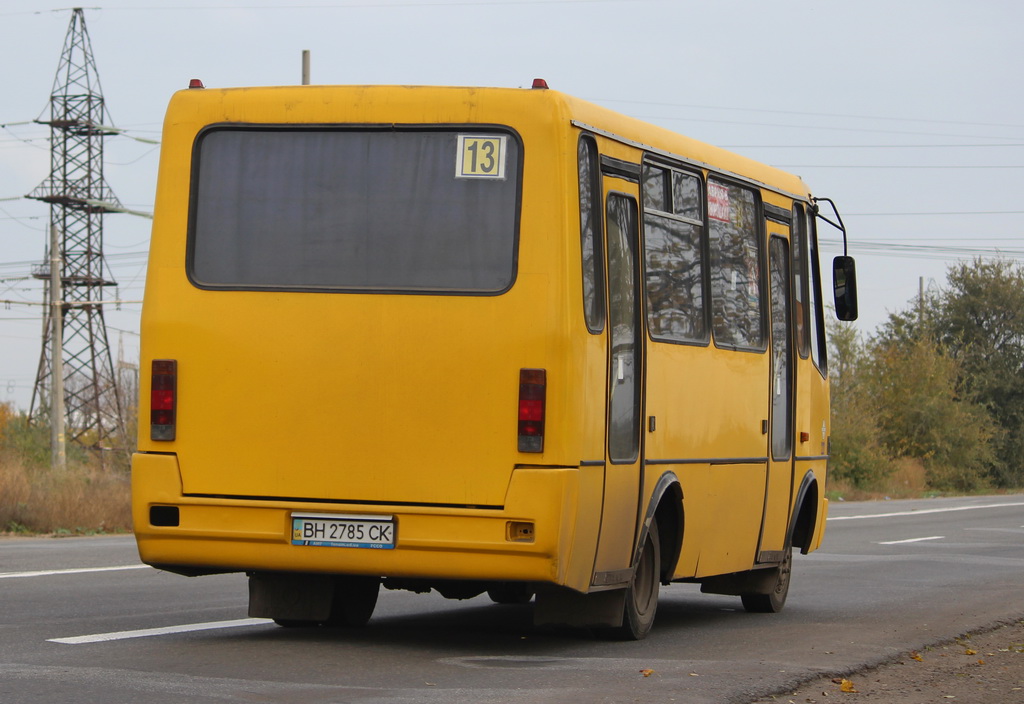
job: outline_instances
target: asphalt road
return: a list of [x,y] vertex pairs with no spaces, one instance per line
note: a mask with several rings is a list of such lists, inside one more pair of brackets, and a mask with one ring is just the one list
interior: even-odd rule
[[736,597],[702,595],[693,584],[664,587],[656,624],[648,640],[636,643],[605,642],[582,632],[533,629],[529,606],[497,606],[484,597],[462,602],[403,592],[383,592],[371,624],[364,630],[290,630],[247,617],[245,576],[227,575],[187,579],[139,565],[132,538],[0,539],[0,702],[95,703],[139,702],[454,703],[559,702],[746,702],[817,675],[838,673],[885,660],[996,621],[1024,616],[1024,496],[833,504],[824,549],[795,559],[793,584],[782,614],[746,614]]

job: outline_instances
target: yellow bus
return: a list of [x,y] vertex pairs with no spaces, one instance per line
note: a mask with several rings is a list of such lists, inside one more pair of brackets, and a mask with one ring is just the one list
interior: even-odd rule
[[[288,626],[366,624],[381,586],[467,598],[486,593],[499,604],[532,600],[536,623],[591,627],[627,640],[645,637],[653,622],[661,584],[696,581],[706,592],[739,595],[748,611],[779,611],[786,600],[793,550],[816,550],[825,527],[829,405],[815,200],[800,178],[550,89],[541,79],[526,89],[383,86],[309,86],[207,89],[197,80],[172,98],[166,116],[142,322],[141,431],[132,469],[134,526],[142,561],[183,576],[244,571],[249,578],[249,613]],[[833,264],[837,311],[856,317],[853,261],[844,255]]]

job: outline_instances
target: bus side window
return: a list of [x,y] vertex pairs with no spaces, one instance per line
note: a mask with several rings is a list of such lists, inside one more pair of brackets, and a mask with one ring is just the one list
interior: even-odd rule
[[583,284],[583,301],[586,324],[590,333],[599,333],[603,330],[605,318],[604,301],[603,245],[601,241],[602,221],[600,174],[597,144],[591,135],[581,135],[578,146],[580,226]]
[[705,254],[701,180],[696,175],[646,163],[643,167],[643,194],[646,286],[649,330],[653,339],[661,341],[706,344],[709,336],[706,311]]
[[821,294],[821,276],[815,217],[808,215],[800,220],[805,223],[805,230],[808,234],[806,258],[809,265],[810,280],[808,301],[810,306],[811,318],[810,340],[811,356],[815,365],[823,376],[827,376],[827,364],[825,328]]
[[805,210],[801,204],[794,202],[793,211],[793,231],[791,240],[792,248],[792,268],[794,301],[795,305],[794,314],[794,326],[797,349],[801,358],[807,358],[810,351],[809,327],[810,311],[808,303],[808,279],[805,253],[807,249],[807,226]]
[[759,198],[751,189],[709,178],[707,185],[708,212],[712,274],[711,282],[713,330],[716,346],[759,351],[765,348],[765,331],[762,292],[761,219],[759,215]]

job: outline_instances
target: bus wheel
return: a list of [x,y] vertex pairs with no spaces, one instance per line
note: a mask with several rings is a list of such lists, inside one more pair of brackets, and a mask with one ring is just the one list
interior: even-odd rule
[[284,628],[311,628],[321,625],[317,621],[286,619],[273,619],[275,624]]
[[486,591],[492,601],[498,604],[525,604],[530,602],[534,595],[534,591],[526,582],[502,582],[494,585]]
[[774,568],[775,576],[772,589],[767,593],[746,593],[741,595],[742,603],[746,611],[757,613],[776,613],[782,610],[786,601],[791,580],[792,560],[792,547],[788,547],[783,561],[778,567]]
[[324,625],[339,627],[356,627],[363,626],[370,620],[376,605],[381,581],[379,577],[351,576],[341,576],[335,578],[335,584],[330,615]]
[[652,627],[657,607],[660,584],[660,541],[656,522],[652,520],[647,534],[641,556],[626,592],[622,624],[616,628],[608,629],[605,635],[620,640],[640,640],[646,637]]

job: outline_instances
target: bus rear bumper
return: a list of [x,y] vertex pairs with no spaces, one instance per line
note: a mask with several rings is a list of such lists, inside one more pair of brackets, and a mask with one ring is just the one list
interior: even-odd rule
[[[366,575],[409,579],[518,580],[557,584],[586,592],[593,566],[574,556],[593,554],[599,516],[578,516],[580,491],[600,491],[600,475],[587,475],[583,469],[515,469],[503,507],[490,509],[324,503],[184,496],[176,455],[139,453],[133,456],[132,471],[133,521],[140,557],[147,564],[185,574],[242,571],[266,571]],[[292,545],[292,513],[342,514],[349,516],[394,516],[397,542],[392,550]]]

